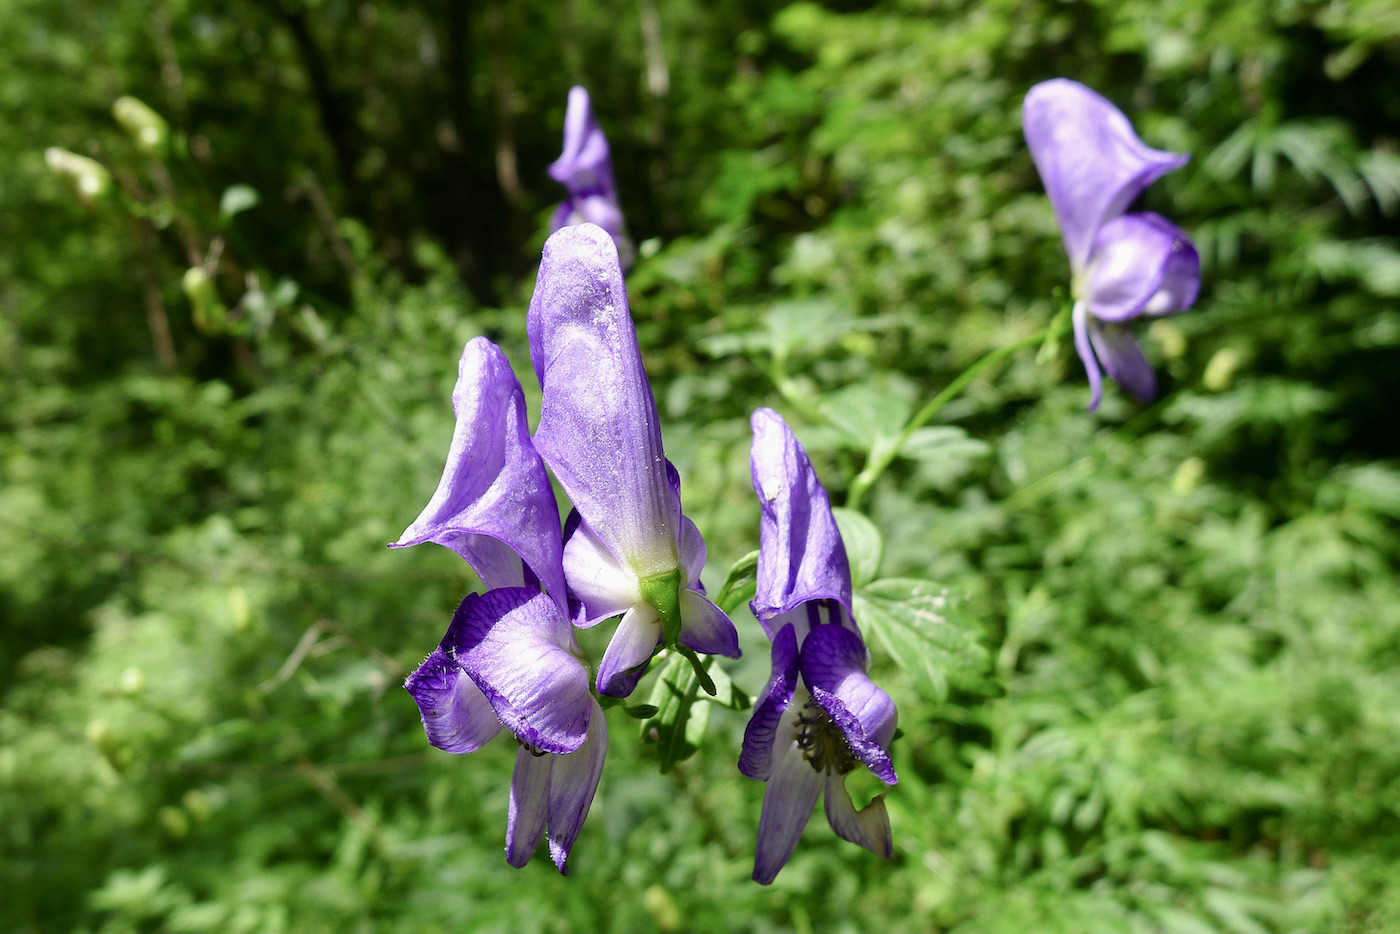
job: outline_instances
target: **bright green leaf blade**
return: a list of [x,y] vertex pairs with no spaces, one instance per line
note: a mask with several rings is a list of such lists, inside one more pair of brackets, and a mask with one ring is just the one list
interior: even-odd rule
[[946,588],[929,581],[909,579],[884,579],[862,588],[855,594],[855,613],[861,623],[900,666],[914,676],[919,688],[935,700],[945,701],[951,688],[981,696],[995,694],[996,687],[990,673],[991,654],[980,644],[975,627],[955,613],[955,601]]
[[643,742],[654,744],[661,771],[666,773],[677,763],[694,754],[699,745],[688,740],[688,726],[700,687],[698,678],[689,660],[673,653],[666,661],[649,700],[649,705],[657,708],[657,713],[640,724],[640,735]]
[[731,566],[722,585],[714,599],[715,604],[728,615],[744,603],[752,599],[756,593],[756,571],[759,551],[755,550],[743,556]]
[[832,511],[840,530],[850,564],[854,587],[858,588],[876,579],[883,556],[883,540],[879,529],[865,516],[857,511],[835,506]]

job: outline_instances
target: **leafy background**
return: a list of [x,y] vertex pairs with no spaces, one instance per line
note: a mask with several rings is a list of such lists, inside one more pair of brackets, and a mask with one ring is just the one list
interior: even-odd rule
[[[216,7],[177,0],[0,0],[0,915],[0,928],[25,931],[528,930],[1393,930],[1400,926],[1400,475],[1394,417],[1400,368],[1400,10],[1393,0],[716,2],[238,0]],[[1096,415],[1071,349],[1025,350],[978,380],[904,451],[847,522],[863,580],[860,605],[879,679],[900,705],[892,864],[836,840],[819,816],[773,887],[748,882],[761,789],[734,768],[744,715],[715,709],[700,753],[663,776],[620,709],[603,784],[565,880],[543,858],[516,872],[500,858],[512,748],[505,741],[464,759],[428,749],[401,681],[431,648],[473,578],[445,549],[385,550],[432,492],[451,430],[448,397],[461,344],[485,333],[524,362],[523,318],[548,213],[561,194],[549,181],[568,86],[586,82],[614,149],[624,209],[643,250],[628,291],[690,512],[709,540],[711,587],[757,540],[747,468],[747,412],[768,403],[791,418],[837,501],[905,417],[983,354],[1047,326],[1069,276],[1051,213],[1019,134],[1019,100],[1033,82],[1063,74],[1116,100],[1151,144],[1194,156],[1144,198],[1193,233],[1206,270],[1198,309],[1150,330],[1163,395],[1147,408],[1112,390]],[[114,173],[113,195],[84,206],[44,164],[48,145],[96,158]],[[111,118],[113,100],[129,93],[170,121],[169,148],[148,155]],[[198,327],[180,281],[198,263],[211,269],[229,325]],[[767,675],[762,632],[740,612],[746,659],[730,673],[751,694]]]

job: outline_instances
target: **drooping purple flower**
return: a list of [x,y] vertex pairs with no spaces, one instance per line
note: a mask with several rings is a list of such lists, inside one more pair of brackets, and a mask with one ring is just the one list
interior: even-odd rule
[[551,220],[551,232],[584,222],[597,224],[609,233],[617,247],[624,272],[630,267],[634,252],[620,207],[610,156],[609,144],[594,116],[587,90],[579,85],[570,90],[564,125],[564,145],[562,155],[547,168],[550,176],[566,188],[568,195],[556,210]]
[[892,835],[882,795],[858,811],[845,786],[846,775],[862,764],[888,785],[898,781],[887,750],[896,728],[897,712],[892,699],[868,678],[869,655],[851,611],[851,579],[846,553],[827,497],[804,450],[777,412],[761,408],[753,414],[752,476],[761,507],[761,541],[753,612],[773,639],[772,672],[746,729],[739,766],[744,775],[767,783],[761,813],[753,878],[761,884],[770,884],[790,857],[822,793],[828,820],[836,834],[887,859],[893,856]]
[[1023,102],[1023,129],[1030,151],[1056,213],[1073,274],[1075,346],[1088,372],[1092,395],[1089,410],[1096,409],[1101,396],[1101,369],[1143,403],[1155,396],[1155,375],[1125,323],[1136,317],[1174,314],[1191,308],[1199,291],[1200,259],[1186,233],[1156,213],[1123,213],[1153,181],[1187,163],[1189,156],[1150,149],[1139,140],[1127,118],[1110,102],[1084,85],[1062,78],[1034,85]]
[[694,524],[682,514],[678,474],[665,458],[655,403],[642,362],[615,246],[604,230],[589,223],[557,230],[547,241],[527,319],[532,360],[543,391],[541,416],[533,442],[576,508],[579,523],[564,548],[564,568],[569,588],[580,605],[575,624],[586,628],[618,615],[622,618],[598,667],[599,692],[620,698],[629,695],[662,644],[701,654],[740,655],[733,622],[706,597],[700,578],[705,556],[704,544]]
[[522,390],[501,350],[484,338],[476,338],[465,346],[453,398],[456,426],[442,480],[427,507],[392,548],[436,541],[463,556],[490,590],[463,599],[440,645],[404,684],[418,705],[430,744],[452,753],[477,750],[506,727],[522,745],[513,783],[507,838],[507,860],[516,867],[527,863],[548,826],[552,856],[561,872],[596,790],[606,749],[606,722],[589,689],[589,674],[568,621],[559,515],[546,471],[530,440]]

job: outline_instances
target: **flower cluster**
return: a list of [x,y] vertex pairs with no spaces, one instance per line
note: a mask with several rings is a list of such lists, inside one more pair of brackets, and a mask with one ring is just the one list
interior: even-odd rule
[[1028,92],[1023,105],[1023,133],[1058,220],[1073,275],[1073,323],[1076,349],[1086,368],[1092,393],[1089,409],[1096,409],[1101,397],[1101,369],[1143,403],[1152,399],[1156,390],[1155,376],[1126,323],[1136,317],[1169,315],[1189,309],[1197,297],[1200,277],[1200,257],[1184,232],[1157,213],[1123,213],[1147,187],[1162,176],[1186,164],[1190,156],[1150,149],[1139,140],[1127,118],[1105,98],[1079,83],[1064,78],[1039,83]]
[[[529,861],[545,834],[561,873],[599,785],[609,735],[600,697],[627,698],[663,648],[691,661],[698,682],[713,686],[700,655],[740,656],[737,630],[700,584],[706,545],[682,507],[679,475],[665,456],[656,405],[642,361],[622,278],[631,251],[617,199],[608,145],[591,112],[586,90],[570,91],[563,154],[549,169],[570,194],[555,214],[526,320],[531,361],[542,390],[539,426],[531,437],[521,388],[502,352],[483,337],[466,344],[453,397],[456,428],[439,489],[394,547],[433,541],[457,552],[488,588],[463,600],[438,648],[407,680],[431,744],[452,753],[472,752],[506,729],[519,743],[509,809],[506,859],[517,868]],[[850,564],[829,499],[805,451],[781,416],[766,407],[752,414],[751,474],[762,514],[751,611],[771,642],[771,671],[745,731],[738,770],[765,784],[752,878],[770,884],[792,855],[820,797],[836,835],[892,859],[892,833],[883,793],[858,810],[845,784],[860,766],[889,786],[897,781],[890,750],[898,719],[894,701],[869,678],[870,657],[855,616]],[[1123,115],[1100,95],[1070,80],[1034,86],[1024,103],[1024,133],[1059,222],[1074,277],[1072,319],[1076,348],[1088,371],[1094,409],[1101,399],[1101,368],[1140,400],[1153,397],[1156,380],[1126,322],[1189,309],[1199,289],[1200,261],[1186,234],[1157,214],[1124,212],[1144,188],[1188,158],[1145,147]],[[618,620],[593,680],[573,631]],[[561,524],[550,473],[573,505]]]
[[[540,423],[532,440],[521,388],[502,352],[483,337],[466,344],[453,397],[456,427],[442,479],[429,504],[394,546],[435,542],[456,551],[490,589],[463,600],[437,650],[407,679],[406,686],[418,704],[430,743],[449,752],[471,752],[507,728],[520,742],[510,800],[506,859],[517,867],[529,861],[547,828],[552,855],[561,872],[596,791],[607,745],[607,727],[572,628],[622,617],[597,670],[597,692],[617,697],[628,696],[658,650],[739,656],[734,624],[706,596],[698,578],[706,556],[699,532],[682,512],[678,474],[664,456],[655,404],[642,364],[613,240],[594,224],[558,230],[546,243],[528,323],[532,360],[543,391]],[[565,540],[546,465],[574,504]]]

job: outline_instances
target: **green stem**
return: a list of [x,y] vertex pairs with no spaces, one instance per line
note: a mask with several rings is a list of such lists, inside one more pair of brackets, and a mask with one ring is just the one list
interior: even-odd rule
[[914,432],[926,424],[985,371],[1023,349],[1038,343],[1049,343],[1069,333],[1070,316],[1062,310],[1047,328],[987,353],[960,374],[911,418],[894,444],[871,458],[853,482],[847,496],[846,508],[857,510],[873,485],[899,454]]

